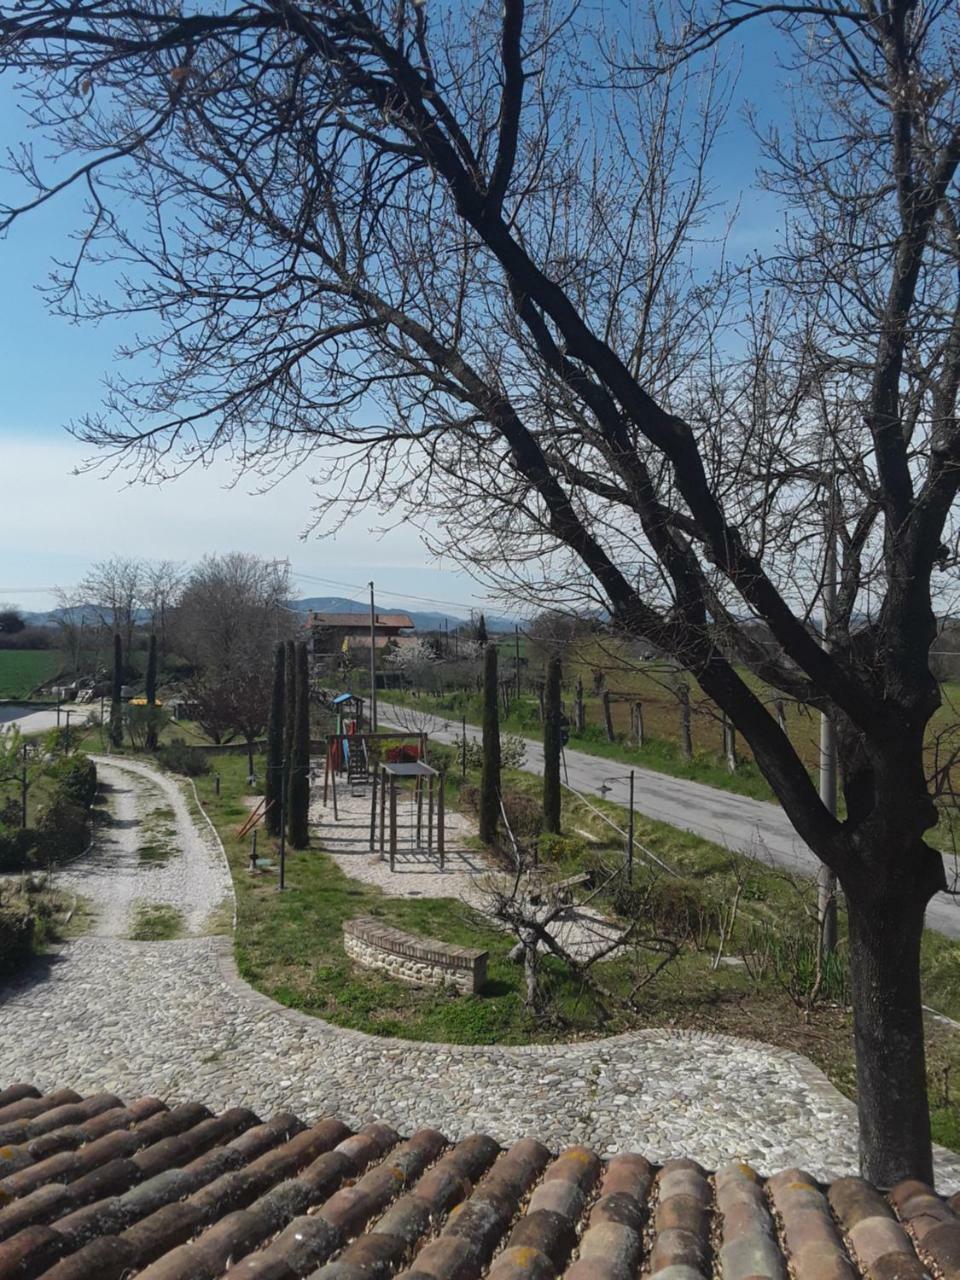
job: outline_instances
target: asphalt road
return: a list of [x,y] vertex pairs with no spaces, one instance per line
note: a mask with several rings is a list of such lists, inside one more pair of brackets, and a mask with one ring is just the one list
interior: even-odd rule
[[86,704],[64,703],[60,707],[59,720],[56,706],[41,709],[15,706],[10,705],[0,708],[0,732],[15,726],[24,734],[46,732],[53,728],[66,726],[68,711],[70,718],[69,723],[75,727],[81,725],[92,716],[95,720],[99,718],[99,704]]
[[[796,834],[780,806],[635,766],[635,809],[646,816],[693,833],[729,849],[790,870],[815,876],[820,864],[814,854]],[[601,786],[607,785],[606,799],[627,808],[629,801],[628,765],[568,748],[565,752],[568,785],[576,791],[593,796],[601,795]],[[460,736],[460,723],[382,702],[382,720],[391,715],[390,723],[403,727],[404,713],[415,718],[415,726],[443,743]],[[960,938],[960,904],[947,894],[938,894],[927,907],[926,924],[952,938]],[[526,738],[526,771],[543,774],[542,743]],[[467,736],[479,739],[479,729],[467,724]]]

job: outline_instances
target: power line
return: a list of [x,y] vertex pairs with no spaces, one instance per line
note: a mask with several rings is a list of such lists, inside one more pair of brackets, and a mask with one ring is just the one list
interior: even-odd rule
[[[391,590],[389,594],[394,598],[441,606],[445,608],[457,608],[466,610],[470,612],[476,612],[478,607],[476,603],[470,604],[461,602],[421,596],[413,593]],[[299,572],[295,570],[293,575],[300,581],[311,582],[329,586],[335,586],[347,591],[356,591],[361,592],[366,589],[360,584],[347,583],[318,576]]]

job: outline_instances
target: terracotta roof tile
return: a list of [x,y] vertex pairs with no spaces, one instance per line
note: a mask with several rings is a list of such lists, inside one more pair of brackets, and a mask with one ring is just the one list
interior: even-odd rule
[[859,1178],[842,1178],[825,1187],[797,1168],[763,1179],[746,1164],[733,1163],[712,1174],[692,1160],[674,1159],[658,1168],[634,1152],[605,1157],[578,1145],[554,1154],[530,1137],[502,1150],[492,1138],[477,1134],[453,1145],[431,1128],[404,1139],[386,1124],[367,1124],[355,1132],[333,1117],[309,1126],[288,1112],[263,1120],[242,1107],[214,1115],[200,1103],[169,1107],[156,1097],[125,1103],[108,1092],[84,1097],[66,1089],[45,1095],[25,1084],[0,1090],[0,1129],[8,1139],[0,1148],[0,1280],[242,1280],[649,1280],[918,1280],[960,1278],[960,1223],[955,1206],[918,1181],[904,1182],[885,1194]]

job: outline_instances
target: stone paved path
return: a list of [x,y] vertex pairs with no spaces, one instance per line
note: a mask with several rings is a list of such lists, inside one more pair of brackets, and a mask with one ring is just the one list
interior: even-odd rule
[[[154,1092],[171,1100],[200,1099],[217,1108],[243,1103],[264,1114],[282,1106],[311,1117],[330,1110],[355,1123],[379,1116],[404,1131],[433,1124],[455,1138],[483,1128],[505,1142],[529,1132],[556,1146],[585,1141],[603,1151],[635,1149],[659,1159],[682,1152],[710,1166],[741,1156],[765,1172],[799,1163],[821,1178],[856,1170],[854,1110],[807,1061],[785,1051],[717,1036],[650,1030],[592,1043],[521,1047],[437,1046],[369,1037],[283,1009],[237,978],[228,939],[203,936],[162,943],[137,943],[114,937],[84,937],[43,960],[0,992],[0,1084],[28,1078],[44,1089],[67,1084],[82,1090],[110,1089],[127,1096]],[[944,1191],[960,1187],[960,1158],[939,1152],[938,1181]],[[198,857],[204,841],[198,831],[184,853]],[[159,775],[143,765],[136,773],[158,787]]]

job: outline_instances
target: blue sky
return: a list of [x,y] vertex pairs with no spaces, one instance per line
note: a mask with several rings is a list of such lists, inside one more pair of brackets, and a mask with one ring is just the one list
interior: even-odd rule
[[[264,495],[253,494],[254,483],[231,486],[233,476],[226,462],[158,487],[129,486],[122,475],[73,474],[90,454],[63,430],[70,419],[97,408],[125,322],[78,326],[49,313],[37,287],[48,279],[53,257],[68,257],[71,231],[77,223],[78,195],[70,192],[19,222],[0,243],[2,388],[0,427],[3,487],[0,503],[0,597],[34,609],[51,605],[50,587],[74,585],[91,562],[117,553],[191,561],[207,552],[240,549],[290,560],[295,572],[352,583],[380,580],[384,598],[415,605],[405,594],[450,602],[460,611],[483,604],[483,591],[463,574],[432,561],[409,525],[379,540],[371,531],[377,518],[357,519],[333,540],[302,539],[313,500],[308,467]],[[756,155],[742,120],[733,113],[714,156],[714,169],[721,195],[732,203],[752,186]],[[777,101],[772,35],[755,27],[743,49],[740,95],[756,101]],[[771,240],[776,215],[769,200],[754,193],[744,206],[730,246],[735,256]],[[0,79],[0,119],[6,146],[27,134],[19,122],[13,85]],[[303,594],[351,594],[334,588],[303,580]],[[0,191],[10,191],[11,179],[0,173]]]

